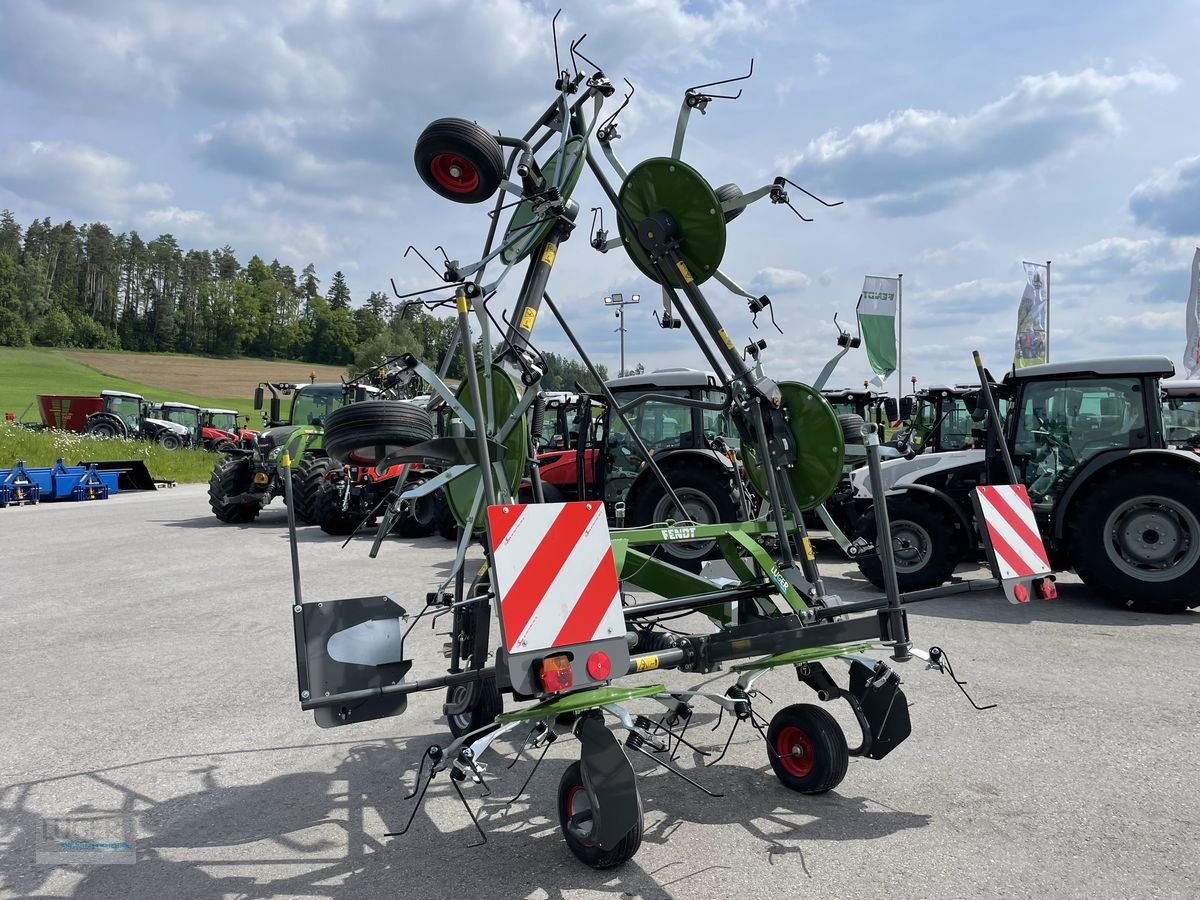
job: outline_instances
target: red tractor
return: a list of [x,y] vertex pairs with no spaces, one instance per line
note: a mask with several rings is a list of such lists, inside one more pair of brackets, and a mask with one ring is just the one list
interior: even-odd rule
[[[201,410],[200,422],[201,426],[201,439],[205,449],[220,452],[235,448],[248,449],[253,446],[257,433],[244,427],[239,427],[237,410],[205,408]],[[249,417],[245,417],[245,424],[249,425]]]

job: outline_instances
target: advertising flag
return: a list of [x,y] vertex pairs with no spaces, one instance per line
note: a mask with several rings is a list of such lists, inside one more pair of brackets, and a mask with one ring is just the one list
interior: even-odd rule
[[1014,368],[1043,364],[1047,361],[1047,323],[1048,319],[1047,280],[1047,269],[1045,265],[1026,262],[1024,266],[1027,280],[1019,307],[1013,361]]
[[897,347],[896,324],[899,279],[890,277],[866,276],[857,307],[857,315],[869,361],[874,372],[885,379],[897,368]]
[[1191,267],[1191,282],[1186,314],[1186,324],[1187,344],[1184,357],[1184,369],[1188,379],[1200,379],[1200,247],[1197,247]]

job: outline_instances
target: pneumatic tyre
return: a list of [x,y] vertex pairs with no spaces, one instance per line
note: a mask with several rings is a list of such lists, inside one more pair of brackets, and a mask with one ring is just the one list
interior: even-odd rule
[[157,441],[164,449],[174,451],[182,448],[183,443],[179,436],[169,432],[164,432],[158,436]]
[[838,417],[839,423],[841,427],[845,445],[853,444],[860,445],[864,443],[863,429],[866,423],[862,417],[856,414],[845,414]]
[[460,118],[441,118],[429,124],[417,139],[414,160],[418,173],[427,186],[440,196],[459,203],[478,203],[488,199],[496,192],[505,176],[503,152],[496,138],[476,123]]
[[334,410],[328,415],[324,427],[324,447],[329,456],[341,463],[377,464],[391,453],[433,439],[433,419],[425,407],[405,401],[373,400],[349,405]]
[[327,474],[335,469],[341,468],[340,464],[325,456],[306,454],[295,467],[292,474],[293,508],[294,515],[298,524],[307,525],[317,524],[314,504],[317,496],[324,484]]
[[459,526],[449,505],[449,501],[443,488],[431,495],[434,514],[434,529],[438,535],[447,540],[456,542],[459,538]]
[[1200,606],[1200,477],[1170,465],[1143,463],[1101,474],[1069,516],[1076,525],[1071,547],[1075,570],[1088,586],[1111,602],[1134,610],[1165,613],[1180,612]]
[[[925,503],[904,498],[892,498],[887,501],[898,584],[901,593],[937,587],[948,580],[962,557],[962,543],[948,514]],[[877,588],[884,589],[883,566],[877,554],[857,561],[860,571]],[[868,523],[861,536],[877,544],[873,512],[867,512]]]
[[312,504],[314,521],[325,533],[335,536],[344,536],[352,534],[359,525],[361,518],[354,510],[342,510],[342,495],[339,482],[332,479],[325,479],[316,489]]
[[805,794],[819,794],[828,792],[842,782],[848,770],[849,753],[845,735],[837,721],[825,709],[809,704],[794,704],[778,711],[769,723],[766,739],[770,764],[777,777],[786,788]]
[[[734,183],[727,183],[716,188],[714,192],[721,203],[737,199],[743,196],[743,191]],[[741,207],[733,210],[724,212],[724,219],[726,223],[733,221],[745,211],[746,207]]]
[[219,521],[229,524],[244,524],[253,521],[261,510],[261,506],[256,502],[245,503],[231,502],[230,498],[245,494],[252,485],[252,465],[250,459],[243,457],[224,457],[216,463],[210,476],[208,493],[210,508]]
[[93,417],[87,424],[85,428],[85,434],[105,438],[128,437],[127,429],[123,421],[117,417],[106,414]]
[[558,791],[558,813],[561,830],[569,849],[583,863],[594,869],[608,869],[621,865],[631,859],[640,847],[643,838],[644,824],[640,796],[638,800],[638,816],[633,827],[611,850],[603,850],[589,838],[592,822],[590,816],[590,801],[587,790],[583,783],[581,762],[575,760],[564,772],[560,780]]
[[[685,509],[681,513],[657,478],[647,475],[627,497],[630,525],[645,526],[657,525],[670,518],[683,523],[705,525],[738,521],[741,513],[731,475],[716,463],[686,462],[667,467],[664,473]],[[714,538],[694,541],[679,541],[658,545],[656,556],[661,560],[693,572],[699,572],[703,561],[721,556],[720,550]]]

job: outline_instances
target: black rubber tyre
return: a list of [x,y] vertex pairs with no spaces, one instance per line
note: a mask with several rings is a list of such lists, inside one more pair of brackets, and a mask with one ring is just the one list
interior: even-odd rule
[[[503,702],[494,674],[479,681],[448,687],[447,692],[447,704],[463,700],[468,706],[463,712],[446,716],[452,736],[460,737],[492,723],[503,711]],[[460,663],[468,669],[479,663],[475,658],[476,628],[477,622],[475,618],[477,606],[468,605],[455,612],[452,628],[459,636],[461,652]],[[470,596],[476,597],[486,593],[490,588],[490,575],[486,573],[477,578],[470,588]]]
[[[715,193],[718,199],[721,203],[739,198],[743,196],[743,191],[734,183],[727,183],[716,188]],[[735,219],[745,211],[746,207],[742,207],[731,211],[724,212],[724,219],[727,224]]]
[[340,464],[325,456],[305,454],[292,472],[292,482],[294,515],[298,524],[305,525],[317,524],[314,505],[318,493],[323,486],[327,475],[330,471],[341,468]]
[[414,155],[414,160],[418,173],[427,186],[440,196],[459,203],[479,203],[491,197],[500,186],[505,172],[503,151],[495,138],[478,124],[461,118],[440,118],[429,124],[417,139]]
[[123,421],[114,416],[109,415],[95,416],[88,422],[85,428],[85,433],[92,436],[109,438],[118,437],[127,437],[127,429]]
[[183,442],[179,436],[173,433],[164,431],[160,433],[157,439],[157,443],[165,449],[173,451],[183,448]]
[[617,867],[632,859],[640,847],[644,829],[644,821],[640,798],[638,800],[638,814],[635,826],[611,850],[602,850],[595,844],[574,834],[567,826],[573,815],[578,815],[588,809],[587,791],[583,784],[580,761],[576,761],[567,767],[559,782],[557,803],[560,827],[569,849],[584,864],[595,869],[607,869]]
[[848,773],[849,753],[845,735],[837,721],[826,710],[811,704],[795,704],[779,710],[771,720],[767,733],[768,757],[773,770],[784,787],[805,794],[823,794],[838,786]]
[[345,536],[354,532],[363,517],[353,510],[343,510],[341,504],[341,482],[333,479],[325,479],[316,488],[312,503],[314,521],[325,533],[336,536]]
[[[718,464],[692,460],[666,466],[664,474],[687,511],[686,518],[702,524],[738,521],[741,514],[732,477]],[[626,500],[629,510],[629,525],[647,526],[670,517],[679,519],[680,515],[660,482],[651,475],[637,484]],[[721,555],[715,540],[673,543],[658,545],[655,555],[661,560],[693,572],[699,572],[704,560],[716,558]]]
[[[434,533],[437,523],[437,507],[435,496],[441,491],[413,500],[403,501],[401,511],[393,530],[398,536],[406,538],[417,538],[428,537]],[[411,478],[405,487],[415,487],[425,482],[428,478]]]
[[1200,476],[1171,465],[1143,463],[1102,474],[1070,512],[1069,520],[1077,523],[1070,549],[1075,570],[1086,584],[1109,601],[1133,610],[1165,613],[1182,612],[1200,605]]
[[443,488],[431,495],[434,509],[434,527],[437,534],[446,540],[457,541],[459,537],[459,526],[454,516]]
[[866,423],[862,417],[856,414],[845,414],[838,417],[839,423],[842,429],[844,441],[845,445],[855,444],[860,445],[864,443],[864,438],[862,430]]
[[[962,544],[948,513],[934,508],[930,504],[901,497],[887,500],[896,560],[898,585],[901,592],[915,591],[938,586],[948,580],[963,556]],[[884,589],[882,562],[876,554],[858,561],[859,570],[876,587]],[[873,512],[867,511],[868,523],[862,535],[875,544],[876,536]]]
[[209,504],[215,516],[222,522],[232,524],[243,524],[253,521],[262,509],[258,503],[229,503],[227,498],[244,494],[252,485],[252,465],[249,458],[241,457],[225,457],[217,462],[210,476],[209,487]]
[[324,447],[329,456],[341,463],[375,464],[392,452],[433,439],[433,423],[429,412],[422,406],[405,401],[375,400],[352,404],[333,410],[327,417],[324,428]]

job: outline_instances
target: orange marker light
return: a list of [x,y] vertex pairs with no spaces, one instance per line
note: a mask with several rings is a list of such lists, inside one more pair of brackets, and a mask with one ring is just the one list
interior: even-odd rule
[[571,670],[569,657],[565,654],[547,657],[543,660],[540,676],[544,693],[555,693],[571,689],[573,685],[573,675]]

